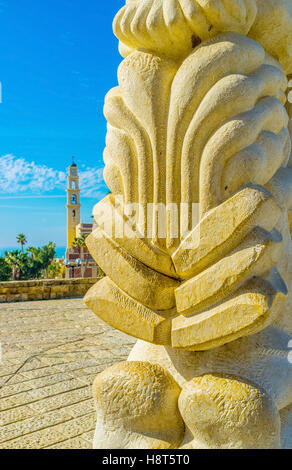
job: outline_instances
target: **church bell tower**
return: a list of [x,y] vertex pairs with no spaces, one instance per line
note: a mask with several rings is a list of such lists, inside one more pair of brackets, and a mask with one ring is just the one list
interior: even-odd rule
[[73,159],[71,166],[70,164],[69,169],[68,181],[67,194],[67,251],[71,248],[73,242],[76,235],[76,228],[80,223],[80,194],[79,183],[78,168],[76,164]]

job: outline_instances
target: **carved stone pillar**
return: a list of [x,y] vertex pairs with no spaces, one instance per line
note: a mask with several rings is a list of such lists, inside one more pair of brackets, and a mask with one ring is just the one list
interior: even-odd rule
[[118,70],[119,86],[107,93],[105,105],[108,130],[104,159],[106,164],[104,177],[112,193],[94,208],[95,220],[99,226],[87,239],[88,249],[107,276],[88,291],[84,301],[94,313],[114,327],[139,339],[126,362],[115,365],[97,376],[93,389],[97,408],[97,424],[94,448],[140,448],[157,449],[180,448],[263,448],[292,447],[292,364],[287,360],[292,338],[291,303],[291,239],[287,214],[292,204],[291,142],[287,109],[287,76],[292,73],[292,9],[290,0],[129,0],[114,19],[114,31],[120,42],[120,51],[124,58]]

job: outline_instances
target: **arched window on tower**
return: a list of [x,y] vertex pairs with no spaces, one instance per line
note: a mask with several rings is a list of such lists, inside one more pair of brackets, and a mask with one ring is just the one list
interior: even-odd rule
[[77,199],[76,195],[72,195],[71,199],[71,203],[74,205],[78,204],[77,203]]
[[76,189],[76,181],[72,181],[72,189]]
[[72,212],[72,217],[74,218],[76,216],[76,212],[74,209]]

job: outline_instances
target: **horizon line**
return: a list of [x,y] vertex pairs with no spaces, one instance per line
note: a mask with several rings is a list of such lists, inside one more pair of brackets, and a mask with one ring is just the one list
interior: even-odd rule
[[[32,196],[26,195],[22,195],[24,196],[0,196],[0,200],[4,200],[23,199],[40,199],[51,198],[49,199],[58,198],[65,198],[66,200],[67,196],[65,195],[36,195]],[[91,196],[83,195],[81,194],[82,199],[86,198],[89,199],[95,199],[99,197],[97,196]]]

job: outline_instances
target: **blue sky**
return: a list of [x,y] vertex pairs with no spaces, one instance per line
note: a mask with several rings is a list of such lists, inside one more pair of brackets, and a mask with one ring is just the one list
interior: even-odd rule
[[112,0],[105,2],[97,0],[0,0],[1,38],[0,80],[2,84],[2,102],[0,106],[0,247],[15,246],[16,235],[21,232],[26,233],[30,245],[41,245],[51,240],[60,246],[65,244],[66,236],[65,177],[66,168],[74,155],[81,171],[82,194],[82,220],[90,220],[92,207],[107,191],[102,175],[103,162],[102,157],[105,142],[106,122],[103,116],[104,97],[110,88],[117,85],[117,68],[122,59],[118,52],[118,42],[112,32],[112,21],[115,14],[125,2],[121,0]]

